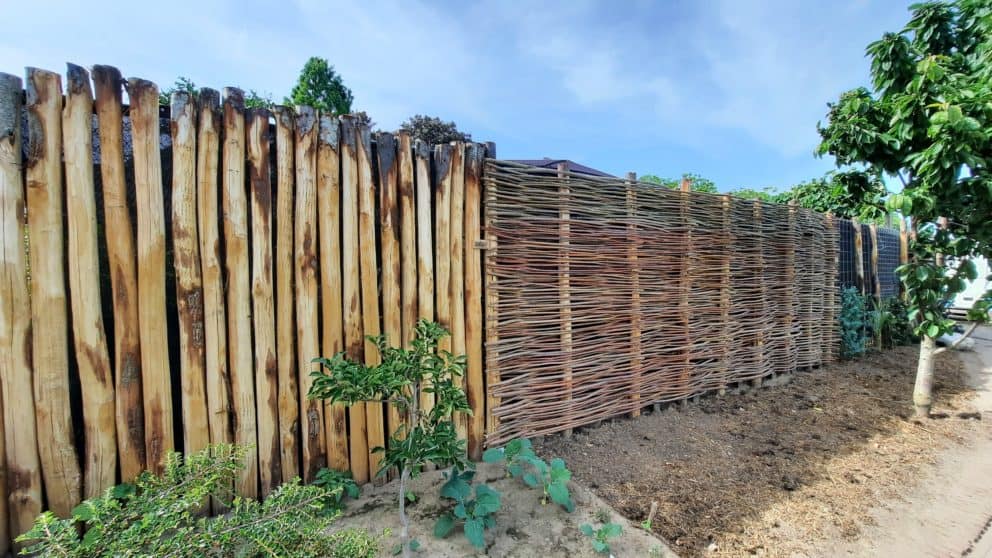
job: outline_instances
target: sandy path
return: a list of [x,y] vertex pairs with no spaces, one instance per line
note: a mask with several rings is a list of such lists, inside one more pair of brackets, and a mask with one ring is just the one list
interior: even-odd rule
[[978,395],[972,404],[982,415],[980,436],[966,446],[953,446],[942,453],[926,479],[909,492],[906,500],[882,504],[873,515],[878,525],[866,528],[856,541],[835,540],[815,545],[815,554],[826,556],[842,556],[957,557],[992,558],[992,328],[981,328],[975,333],[976,343],[975,351],[960,353]]

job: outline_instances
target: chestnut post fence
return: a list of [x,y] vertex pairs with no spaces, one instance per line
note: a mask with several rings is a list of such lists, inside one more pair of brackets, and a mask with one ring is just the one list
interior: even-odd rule
[[[234,487],[240,495],[263,497],[296,475],[310,482],[323,466],[350,472],[359,483],[376,481],[381,447],[402,419],[380,401],[346,407],[307,399],[315,357],[339,353],[373,366],[380,357],[366,336],[384,333],[392,345],[409,345],[417,319],[435,320],[451,332],[441,348],[467,357],[463,385],[472,413],[452,417],[471,457],[514,437],[563,432],[610,417],[639,415],[644,408],[824,364],[835,358],[837,295],[843,248],[839,220],[803,209],[692,191],[687,181],[679,192],[625,178],[596,178],[561,167],[545,170],[496,160],[495,145],[463,142],[432,146],[405,134],[374,133],[351,117],[326,114],[309,107],[246,109],[240,89],[177,92],[161,107],[157,85],[137,77],[125,81],[116,67],[69,65],[65,82],[59,74],[29,67],[25,79],[0,73],[0,468],[0,553],[29,525],[44,506],[65,517],[77,503],[145,470],[160,471],[167,451],[195,451],[213,443],[246,443],[254,448]],[[857,225],[857,284],[880,296],[880,277],[890,281],[891,270],[878,262],[907,258],[906,233],[871,227],[871,271],[864,271],[861,225]]]

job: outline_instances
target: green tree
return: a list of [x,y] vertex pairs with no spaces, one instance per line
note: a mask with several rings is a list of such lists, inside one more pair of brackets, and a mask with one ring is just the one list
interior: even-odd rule
[[347,114],[351,112],[353,94],[326,59],[312,56],[305,64],[300,73],[297,83],[293,88],[289,96],[285,98],[284,103],[288,105],[304,105],[313,107],[322,111],[332,112],[336,114]]
[[741,188],[729,191],[728,194],[742,199],[757,200],[772,203],[782,203],[782,194],[775,191],[774,187],[766,187],[761,189],[747,188]]
[[180,91],[184,91],[195,97],[198,91],[195,83],[190,79],[180,75],[175,81],[172,87],[168,87],[160,90],[159,99],[159,104],[163,106],[169,106],[171,102],[171,96],[173,92]]
[[471,141],[471,135],[458,130],[457,125],[452,121],[444,122],[440,118],[417,114],[411,117],[401,124],[400,130],[407,132],[415,139],[419,139],[431,145],[444,144],[453,141]]
[[[826,124],[818,126],[822,141],[817,152],[832,155],[839,166],[859,166],[876,175],[886,173],[899,177],[904,190],[888,197],[887,206],[911,217],[916,236],[911,245],[911,262],[897,269],[906,288],[910,317],[916,321],[916,332],[922,339],[913,399],[917,416],[928,417],[932,404],[933,369],[937,337],[952,330],[955,323],[947,318],[943,308],[977,276],[974,258],[992,256],[992,142],[992,86],[992,3],[988,0],[959,0],[947,2],[927,2],[911,6],[911,19],[900,33],[888,33],[866,48],[871,62],[872,85],[847,92],[829,106]],[[986,292],[968,313],[977,323],[987,321],[992,292]]]
[[690,180],[692,191],[712,193],[718,193],[715,183],[711,180],[694,173],[684,173],[680,179],[668,178],[662,178],[653,174],[648,174],[640,177],[639,181],[656,184],[671,189],[680,189],[682,180]]
[[851,170],[840,172],[831,172],[823,177],[803,182],[787,191],[772,197],[776,203],[786,203],[793,199],[799,206],[822,213],[832,213],[840,217],[850,219],[855,218],[865,222],[882,222],[887,214],[885,203],[887,191],[878,175],[857,170]]

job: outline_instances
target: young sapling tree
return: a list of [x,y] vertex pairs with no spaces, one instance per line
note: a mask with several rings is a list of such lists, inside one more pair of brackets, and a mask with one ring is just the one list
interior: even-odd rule
[[[410,478],[418,475],[426,464],[432,463],[440,467],[452,466],[462,470],[468,468],[465,441],[458,438],[451,415],[457,412],[471,413],[464,391],[453,382],[464,373],[465,357],[437,350],[438,341],[449,334],[440,325],[421,319],[416,326],[415,337],[409,349],[390,347],[385,336],[369,336],[381,354],[381,364],[369,366],[349,360],[340,352],[331,359],[319,358],[313,360],[322,367],[311,375],[315,378],[307,397],[350,405],[361,402],[384,401],[398,409],[405,422],[390,435],[386,448],[373,448],[384,455],[377,476],[394,467],[401,472],[398,493],[402,553],[404,557],[410,557],[411,547],[408,519],[406,515],[407,485]],[[434,394],[435,405],[425,412],[418,404],[421,392]]]

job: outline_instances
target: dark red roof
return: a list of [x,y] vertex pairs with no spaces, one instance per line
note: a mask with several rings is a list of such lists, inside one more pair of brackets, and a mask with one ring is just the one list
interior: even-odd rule
[[566,167],[569,172],[602,177],[614,177],[612,175],[584,165],[565,159],[556,159],[545,158],[541,159],[507,160],[511,162],[527,165],[543,168],[556,169],[559,163],[565,163]]

